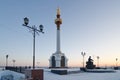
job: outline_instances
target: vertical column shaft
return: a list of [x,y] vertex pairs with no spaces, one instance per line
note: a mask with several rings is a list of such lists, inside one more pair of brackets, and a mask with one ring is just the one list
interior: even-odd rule
[[60,29],[57,29],[57,47],[56,45],[57,48],[57,52],[60,52]]

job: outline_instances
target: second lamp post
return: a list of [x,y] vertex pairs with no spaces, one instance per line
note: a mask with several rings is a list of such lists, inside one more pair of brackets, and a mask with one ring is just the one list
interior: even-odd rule
[[81,54],[83,57],[83,69],[84,67],[84,57],[86,53],[85,52],[81,52]]

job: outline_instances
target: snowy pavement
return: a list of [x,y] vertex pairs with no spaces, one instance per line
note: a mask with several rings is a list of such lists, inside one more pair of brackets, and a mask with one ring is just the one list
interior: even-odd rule
[[92,73],[84,72],[72,74],[64,75],[60,75],[56,74],[46,71],[44,73],[44,80],[120,80],[120,71],[117,71],[113,73]]
[[[106,73],[96,73],[84,72],[69,74],[65,75],[61,75],[55,74],[50,72],[50,69],[44,69],[44,80],[120,80],[120,70],[116,70],[116,72]],[[12,74],[14,76],[14,80],[25,80],[22,78],[25,78],[25,75],[23,74],[17,73],[12,71],[6,70],[4,71],[0,71],[0,77],[3,75],[7,75]]]

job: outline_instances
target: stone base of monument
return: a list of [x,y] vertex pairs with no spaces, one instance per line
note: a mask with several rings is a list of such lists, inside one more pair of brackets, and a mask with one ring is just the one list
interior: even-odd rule
[[82,71],[86,71],[86,68],[81,67],[80,70]]
[[118,70],[119,68],[118,67],[114,67],[114,70]]
[[115,70],[111,69],[87,69],[84,71],[94,73],[105,73],[116,72]]
[[51,69],[51,72],[57,74],[61,75],[65,75],[68,74],[67,69]]
[[44,76],[43,69],[30,69],[25,71],[25,76],[26,80],[44,80]]

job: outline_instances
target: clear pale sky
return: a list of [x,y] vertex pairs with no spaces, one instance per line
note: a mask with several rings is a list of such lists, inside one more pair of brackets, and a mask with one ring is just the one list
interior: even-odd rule
[[9,65],[13,65],[12,60],[15,59],[16,61],[15,65],[19,66],[22,65],[28,65],[26,66],[32,65],[33,37],[31,32],[26,27],[22,26],[24,17],[28,17],[30,21],[30,26],[36,25],[37,27],[41,24],[45,25],[44,26],[44,30],[45,34],[41,34],[36,36],[36,65],[43,66],[49,66],[49,61],[48,61],[50,57],[56,50],[56,26],[54,23],[54,21],[56,17],[56,10],[59,6],[61,10],[61,17],[63,21],[63,23],[61,26],[61,50],[67,57],[69,59],[68,64],[70,66],[82,66],[82,60],[81,51],[86,52],[85,60],[87,60],[90,55],[94,60],[95,64],[97,63],[97,58],[95,57],[99,56],[100,58],[99,62],[101,66],[111,66],[115,65],[115,59],[118,58],[118,65],[120,65],[120,0],[0,0],[0,65],[5,65],[5,57],[8,53],[9,57]]

